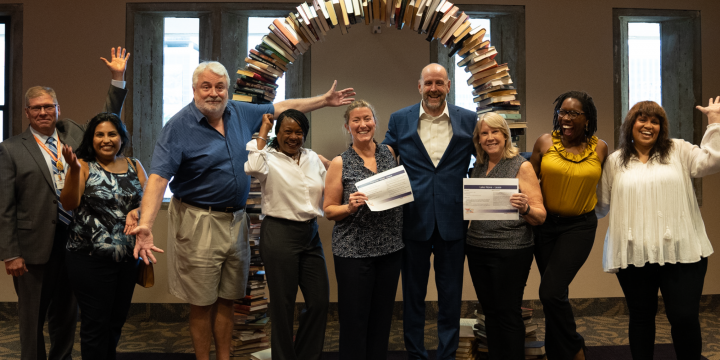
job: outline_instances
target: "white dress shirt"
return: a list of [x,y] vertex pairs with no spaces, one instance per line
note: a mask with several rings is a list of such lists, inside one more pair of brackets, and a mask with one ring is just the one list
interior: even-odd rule
[[[52,135],[55,140],[55,144],[57,148],[58,157],[62,164],[64,169],[68,169],[67,164],[62,154],[62,145],[59,140],[57,130],[55,130]],[[49,153],[39,144],[37,145],[45,160],[49,170],[49,174],[53,177],[53,165],[54,161]],[[34,128],[30,127],[32,134],[38,139],[47,147],[47,140],[49,136],[44,135],[35,130]],[[53,186],[56,190],[55,182],[53,180]]]
[[597,190],[598,202],[596,209],[598,217],[609,216],[609,226],[605,239],[603,258],[603,269],[607,272],[616,272],[631,265],[641,267],[648,263],[666,264],[693,263],[712,254],[713,249],[707,234],[693,188],[691,179],[720,172],[720,124],[710,124],[699,147],[680,139],[675,139],[666,165],[655,159],[644,164],[635,156],[630,159],[626,167],[622,167],[620,151],[616,151],[607,158]]
[[247,144],[248,160],[244,166],[245,173],[255,177],[260,181],[262,194],[262,213],[273,217],[296,221],[305,221],[324,216],[322,208],[323,202],[324,183],[326,174],[326,169],[315,152],[309,149],[302,148],[299,165],[295,160],[279,151],[265,146],[262,150],[258,150],[256,140],[252,140]]
[[445,103],[443,113],[437,117],[434,117],[425,112],[421,102],[418,125],[418,133],[423,143],[428,154],[436,167],[440,161],[453,135],[452,125],[450,120],[447,101]]

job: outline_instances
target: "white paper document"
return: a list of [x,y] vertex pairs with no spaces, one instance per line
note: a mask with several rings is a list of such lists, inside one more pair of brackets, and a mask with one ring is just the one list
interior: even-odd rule
[[392,169],[388,170],[356,183],[357,189],[368,197],[366,203],[371,211],[381,211],[393,208],[414,201],[413,195],[408,175],[403,166],[399,166]]
[[519,214],[518,209],[514,208],[510,203],[510,198],[513,194],[518,193],[519,183],[517,178],[507,178],[503,179],[493,178],[480,179],[476,178],[465,178],[463,181],[463,206],[464,220],[519,220]]

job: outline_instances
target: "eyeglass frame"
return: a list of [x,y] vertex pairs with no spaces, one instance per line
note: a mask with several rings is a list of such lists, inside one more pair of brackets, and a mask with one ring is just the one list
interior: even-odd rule
[[[579,112],[572,110],[567,111],[562,109],[559,109],[555,111],[558,116],[558,118],[564,118],[567,114],[571,120],[575,120],[578,116],[586,114],[583,112]],[[561,114],[562,111],[565,114]]]
[[26,110],[27,109],[31,112],[36,114],[42,112],[40,111],[44,109],[47,114],[56,113],[58,104],[48,104],[44,105],[26,106]]

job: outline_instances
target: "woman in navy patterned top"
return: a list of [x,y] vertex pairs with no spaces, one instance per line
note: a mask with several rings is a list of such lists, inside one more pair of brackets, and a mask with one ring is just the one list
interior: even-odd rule
[[332,161],[326,177],[324,208],[327,219],[336,221],[333,232],[332,245],[338,289],[338,300],[340,327],[340,359],[386,359],[390,328],[402,257],[402,206],[384,211],[372,212],[365,204],[367,197],[356,189],[357,182],[397,166],[397,162],[393,151],[389,146],[378,144],[373,138],[377,126],[374,110],[370,104],[363,100],[358,100],[350,104],[345,114],[345,128],[352,136],[352,145],[343,153]]
[[123,325],[126,319],[135,287],[138,261],[134,258],[135,236],[125,235],[137,225],[139,208],[146,176],[141,164],[122,155],[128,140],[127,130],[116,114],[100,113],[90,121],[82,141],[75,155],[69,146],[64,146],[62,152],[70,168],[60,198],[65,209],[74,211],[74,221],[71,225],[66,256],[69,279],[81,311],[81,353],[83,359],[113,359]]

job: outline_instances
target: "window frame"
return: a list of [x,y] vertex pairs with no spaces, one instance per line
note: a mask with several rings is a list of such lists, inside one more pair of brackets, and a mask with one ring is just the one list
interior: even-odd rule
[[12,36],[9,32],[11,29],[12,20],[10,16],[4,16],[0,15],[0,24],[5,24],[5,64],[4,79],[6,80],[4,83],[4,93],[5,95],[3,101],[4,105],[0,105],[0,112],[2,112],[1,120],[2,118],[2,138],[0,142],[10,137],[11,127],[11,122],[9,116],[8,118],[9,112],[11,95],[10,93],[11,89],[10,82],[8,81],[10,74],[7,60],[12,56],[11,53],[10,41],[8,41]]
[[23,39],[23,4],[0,4],[0,19],[7,19],[6,25],[5,62],[5,102],[2,121],[3,131],[3,140],[19,134],[23,131],[23,103],[24,101],[22,67]]
[[[497,5],[463,4],[461,10],[472,18],[485,18],[490,19],[491,26],[490,31],[492,35],[491,46],[495,46],[499,52],[496,58],[498,63],[508,63],[509,71],[518,93],[517,98],[521,104],[520,111],[526,122],[526,66],[525,5]],[[447,56],[450,50],[434,39],[430,46],[430,62],[443,65],[448,71],[448,78],[455,79],[455,65],[452,57]],[[526,151],[526,130],[521,133],[518,145],[521,152]],[[455,90],[453,85],[447,97],[449,103],[455,104]]]
[[[700,144],[704,132],[702,126],[702,113],[695,110],[695,106],[702,105],[702,87],[701,14],[696,10],[670,10],[613,8],[613,20],[614,122],[615,128],[614,137],[616,149],[619,143],[620,130],[624,119],[629,109],[628,30],[627,23],[632,22],[660,23],[662,103],[668,117],[670,137],[683,139],[694,144]],[[698,204],[702,206],[702,179],[693,179],[693,184]]]
[[[246,66],[244,60],[248,53],[248,48],[256,44],[247,44],[248,17],[286,17],[289,12],[295,11],[296,3],[268,3],[254,2],[252,3],[131,3],[127,4],[126,29],[126,46],[134,53],[127,71],[128,89],[124,119],[131,136],[131,145],[129,155],[136,157],[149,169],[155,144],[162,128],[163,33],[164,35],[164,17],[196,17],[200,19],[200,61],[212,59],[221,62],[228,70],[231,80],[236,69]],[[290,65],[286,74],[286,98],[304,98],[310,96],[311,84],[311,51],[308,51]],[[150,121],[135,121],[135,119],[153,119]],[[235,33],[228,33],[228,29],[234,29]],[[305,143],[310,144],[310,136]]]

